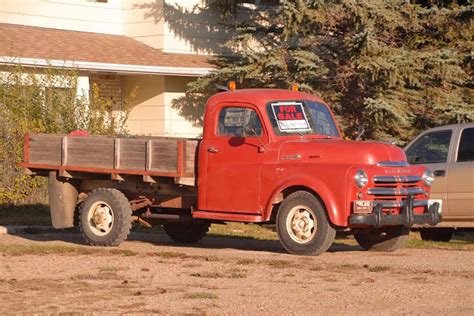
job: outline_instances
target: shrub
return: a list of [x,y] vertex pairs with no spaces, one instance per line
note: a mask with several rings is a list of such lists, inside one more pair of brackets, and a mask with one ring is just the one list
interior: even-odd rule
[[32,178],[22,174],[19,164],[22,160],[23,150],[23,140],[25,133],[68,133],[75,130],[85,130],[92,134],[107,135],[122,134],[126,132],[125,126],[136,92],[136,88],[126,99],[122,109],[118,110],[114,108],[112,101],[101,97],[97,86],[93,85],[89,96],[77,93],[78,85],[78,74],[76,70],[50,68],[31,68],[15,67],[0,75],[0,203],[35,202],[44,202],[46,194],[44,189],[45,179]]

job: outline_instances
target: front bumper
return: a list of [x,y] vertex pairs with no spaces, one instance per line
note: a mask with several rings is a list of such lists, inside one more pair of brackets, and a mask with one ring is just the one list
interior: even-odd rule
[[349,218],[349,225],[356,227],[365,227],[369,226],[373,227],[394,226],[405,226],[410,227],[414,225],[437,225],[441,220],[440,204],[435,203],[429,207],[426,207],[425,213],[421,214],[415,214],[413,210],[414,208],[414,200],[412,195],[408,195],[401,212],[397,215],[387,214],[386,216],[383,212],[383,206],[380,204],[375,205],[373,212],[369,214],[352,214]]

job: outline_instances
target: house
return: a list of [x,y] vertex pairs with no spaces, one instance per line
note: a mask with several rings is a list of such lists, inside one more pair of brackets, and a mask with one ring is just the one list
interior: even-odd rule
[[49,66],[79,69],[79,88],[86,94],[94,83],[100,87],[101,96],[111,99],[119,109],[125,98],[136,85],[140,88],[128,121],[128,129],[131,134],[167,136],[195,137],[201,133],[201,128],[183,118],[172,106],[171,101],[184,93],[187,83],[209,73],[213,69],[208,60],[209,54],[221,52],[220,44],[226,40],[226,33],[218,28],[218,16],[208,10],[197,10],[195,6],[203,2],[198,0],[167,1],[163,0],[5,0],[0,2],[0,71],[5,71],[16,65],[42,67]]

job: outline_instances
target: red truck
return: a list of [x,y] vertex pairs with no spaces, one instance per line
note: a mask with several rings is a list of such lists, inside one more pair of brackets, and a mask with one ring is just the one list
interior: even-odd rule
[[273,89],[244,89],[219,93],[210,98],[205,109],[203,139],[188,139],[153,137],[117,137],[26,134],[23,165],[29,174],[49,177],[49,194],[52,222],[55,228],[73,227],[76,208],[79,214],[78,224],[86,241],[96,246],[116,246],[128,237],[132,221],[147,225],[162,224],[169,237],[178,242],[193,243],[205,236],[211,223],[224,223],[228,221],[275,224],[281,244],[290,254],[315,255],[325,252],[332,244],[337,231],[350,232],[365,250],[394,251],[402,246],[412,225],[435,225],[441,220],[441,209],[437,201],[427,199],[434,175],[422,165],[408,165],[404,151],[387,143],[343,140],[330,109],[320,97],[296,91]]

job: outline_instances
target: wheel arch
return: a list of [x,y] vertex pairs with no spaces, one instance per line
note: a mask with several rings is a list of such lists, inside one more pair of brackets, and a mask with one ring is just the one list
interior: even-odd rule
[[[344,224],[343,213],[337,205],[336,200],[334,196],[327,187],[322,184],[318,184],[318,183],[310,185],[307,181],[301,181],[291,180],[282,184],[275,189],[270,196],[270,198],[267,203],[263,217],[265,221],[274,221],[276,214],[281,203],[288,195],[297,191],[305,191],[310,193],[316,197],[322,204],[331,224],[338,226],[343,226]],[[310,179],[312,183],[315,183],[314,179]]]

